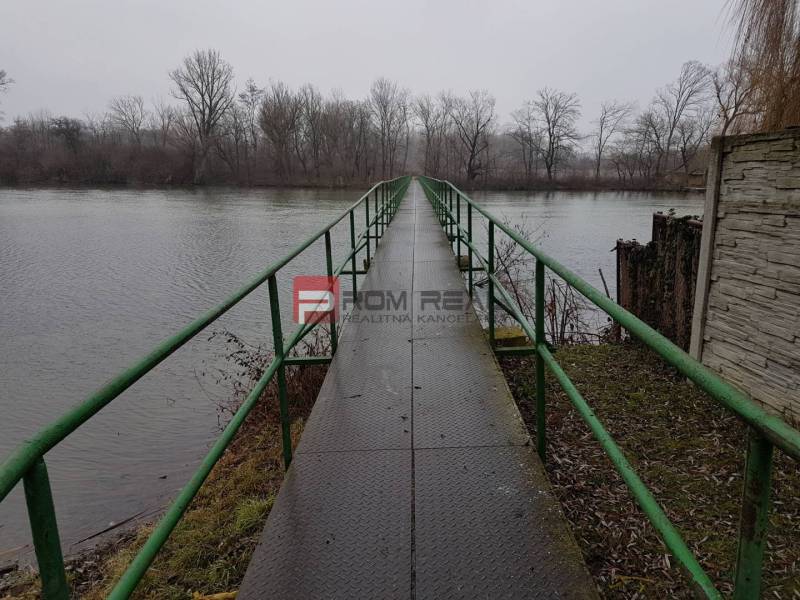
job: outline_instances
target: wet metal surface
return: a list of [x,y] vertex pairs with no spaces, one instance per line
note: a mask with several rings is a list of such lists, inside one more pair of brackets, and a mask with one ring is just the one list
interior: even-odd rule
[[241,588],[239,598],[353,599],[596,598],[595,590],[505,382],[465,292],[453,254],[418,183],[413,183],[373,260],[362,290],[405,292],[406,303],[377,310],[357,309],[343,330],[341,342]]

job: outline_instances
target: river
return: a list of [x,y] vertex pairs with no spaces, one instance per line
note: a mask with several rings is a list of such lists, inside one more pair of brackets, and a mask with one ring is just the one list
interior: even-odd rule
[[[0,460],[32,433],[68,409],[167,336],[216,303],[346,208],[360,193],[355,191],[254,189],[151,190],[111,189],[4,189],[0,191],[0,439]],[[212,331],[232,331],[253,345],[266,344],[271,337],[266,290],[262,287],[98,414],[47,456],[65,553],[75,552],[75,542],[129,516],[160,510],[185,481],[219,431],[220,408],[231,396],[229,384],[217,382],[227,349],[220,337],[208,340]],[[547,193],[479,192],[472,197],[509,222],[523,222],[546,251],[598,287],[600,267],[614,293],[615,257],[611,251],[617,238],[649,240],[652,212],[674,208],[677,214],[702,214],[702,196],[681,194],[553,192]],[[20,485],[0,506],[0,563],[29,550],[29,532]],[[321,239],[280,274],[282,310],[289,320],[292,275],[324,273],[324,249]],[[345,222],[334,230],[335,253],[342,257],[349,233]],[[476,237],[483,239],[483,227],[476,219]]]

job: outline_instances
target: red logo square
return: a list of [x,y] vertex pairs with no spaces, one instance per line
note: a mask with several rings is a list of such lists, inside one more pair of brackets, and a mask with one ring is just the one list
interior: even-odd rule
[[339,282],[338,277],[319,276],[296,276],[293,281],[293,317],[295,322],[300,324],[317,323],[334,323],[338,315],[339,289]]

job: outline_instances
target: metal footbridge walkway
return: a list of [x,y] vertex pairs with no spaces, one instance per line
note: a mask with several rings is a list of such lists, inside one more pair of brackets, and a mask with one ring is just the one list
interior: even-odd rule
[[510,393],[472,307],[451,246],[418,182],[407,193],[385,234],[360,289],[362,301],[343,328],[337,350],[240,591],[239,599],[286,598],[309,599],[594,598],[594,589]]
[[[177,494],[108,595],[113,600],[130,598],[204,483],[269,385],[276,385],[286,477],[242,584],[239,599],[412,599],[593,598],[596,592],[541,467],[547,449],[545,370],[549,370],[584,421],[698,596],[721,600],[720,591],[620,447],[560,365],[545,330],[547,271],[565,282],[746,424],[748,434],[736,562],[732,575],[735,600],[759,599],[770,510],[771,470],[775,449],[800,460],[800,432],[764,409],[486,210],[448,181],[405,176],[375,184],[350,207],[221,302],[166,339],[79,404],[19,445],[0,465],[0,503],[22,483],[44,600],[71,598],[45,456],[87,421],[255,290],[267,287],[274,356],[189,480]],[[332,356],[297,356],[295,347],[330,315],[323,311],[284,335],[278,279],[293,260],[314,245],[324,245],[323,297],[340,281],[351,292],[353,309],[341,322],[328,318]],[[286,369],[324,363],[331,365],[298,447],[293,450]],[[532,356],[535,372],[535,452],[494,357],[504,353]],[[495,271],[495,235],[502,236],[530,257],[534,273],[534,315],[525,314]],[[518,323],[531,345],[505,349],[496,345],[494,312],[499,309]],[[470,303],[477,271],[486,285],[486,335]],[[332,232],[349,226],[349,242],[340,263],[335,264]],[[488,229],[485,250],[473,239],[474,220]]]

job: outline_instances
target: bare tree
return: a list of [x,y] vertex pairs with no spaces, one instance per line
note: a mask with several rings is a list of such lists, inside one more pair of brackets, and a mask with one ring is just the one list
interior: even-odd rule
[[53,136],[62,139],[67,149],[74,154],[77,154],[80,148],[83,125],[80,120],[63,116],[51,119],[50,124],[50,129]]
[[296,132],[299,128],[300,102],[294,93],[282,82],[275,82],[266,90],[260,113],[259,123],[262,130],[274,149],[278,177],[284,180],[291,175],[291,154]]
[[[708,68],[696,61],[690,61],[683,64],[678,78],[658,92],[654,101],[654,107],[663,121],[664,126],[663,155],[664,160],[669,161],[678,125],[687,113],[698,110],[707,99],[710,81]],[[656,169],[656,176],[661,173],[662,168],[666,166],[660,160]]]
[[649,182],[654,179],[656,163],[661,159],[663,152],[664,125],[660,115],[651,107],[634,118],[631,124],[622,130],[621,136],[610,144],[610,159],[617,172],[618,178],[622,181],[633,181],[638,178]]
[[374,153],[370,152],[372,125],[372,119],[371,110],[368,101],[356,101],[345,99],[340,92],[335,92],[333,100],[329,102],[326,111],[326,117],[327,123],[325,128],[328,133],[327,139],[331,147],[332,154],[341,165],[343,178],[350,179],[371,177],[374,172]]
[[685,116],[679,123],[677,129],[677,145],[681,163],[688,183],[691,163],[701,149],[708,144],[710,133],[717,119],[717,115],[710,107],[706,108]]
[[[198,148],[198,141],[193,116],[187,111],[176,111],[173,127],[173,143],[186,154],[191,157],[193,166],[197,162]],[[194,180],[194,171],[192,176]]]
[[239,102],[243,108],[248,133],[249,141],[254,153],[258,151],[259,125],[259,113],[265,94],[265,90],[257,86],[253,79],[249,78],[245,84],[244,91],[239,94]]
[[667,126],[660,113],[651,106],[638,117],[633,132],[636,148],[638,164],[637,170],[640,176],[649,180],[658,176],[658,170],[665,154],[665,142]]
[[178,113],[174,107],[170,105],[161,97],[153,101],[153,109],[150,114],[149,126],[154,133],[156,141],[161,148],[166,148],[178,117]]
[[93,113],[87,111],[84,116],[84,128],[93,143],[98,144],[104,144],[109,138],[112,132],[114,126],[108,113]]
[[147,118],[147,112],[144,107],[144,101],[142,97],[134,95],[124,95],[112,99],[109,105],[112,122],[119,128],[126,132],[137,146],[141,145],[141,135],[143,126]]
[[304,145],[309,154],[314,174],[318,180],[320,176],[321,156],[323,142],[322,135],[323,106],[324,102],[322,95],[316,87],[310,84],[306,84],[300,88],[298,95],[300,114],[301,133]]
[[487,150],[489,143],[489,135],[495,120],[495,98],[485,90],[470,91],[468,98],[455,98],[450,113],[453,122],[464,153],[463,163],[465,168],[467,180],[472,181],[481,173],[484,167],[481,161],[481,155]]
[[447,116],[440,103],[429,95],[425,94],[417,97],[414,106],[414,113],[421,126],[425,144],[423,173],[435,176],[439,174],[440,153],[438,145],[441,140],[441,132]]
[[215,136],[215,145],[219,158],[224,162],[233,178],[237,182],[241,180],[242,168],[242,162],[248,158],[248,135],[247,116],[243,106],[234,104],[226,113],[220,124],[220,135]]
[[195,183],[203,182],[208,154],[219,124],[234,102],[233,80],[234,74],[232,66],[221,58],[220,54],[214,49],[196,51],[185,58],[181,66],[169,74],[176,87],[173,93],[175,97],[185,102],[193,123],[198,143],[198,152],[195,158],[194,179]]
[[393,175],[397,151],[401,133],[406,130],[408,122],[409,100],[410,94],[408,90],[385,78],[379,78],[372,84],[370,94],[370,106],[379,138],[381,154],[381,177],[387,178]]
[[509,132],[510,137],[516,142],[520,150],[526,181],[530,182],[538,169],[538,159],[541,154],[542,134],[537,122],[537,111],[532,101],[526,101],[520,109],[515,110],[512,114],[514,124]]
[[595,156],[595,179],[599,178],[602,159],[607,145],[610,139],[624,128],[628,119],[629,119],[634,107],[632,103],[623,103],[615,101],[606,101],[601,104],[601,114],[595,122],[596,127],[593,137],[593,148]]
[[720,135],[726,135],[730,127],[741,128],[742,117],[752,116],[758,113],[757,103],[752,103],[756,96],[756,89],[753,84],[748,66],[741,60],[733,59],[712,73],[712,83],[719,114],[720,124]]
[[563,92],[549,88],[545,88],[539,91],[533,105],[542,129],[542,158],[547,172],[548,180],[552,180],[555,172],[559,165],[571,154],[580,137],[576,127],[577,120],[580,116],[580,102],[576,94]]

